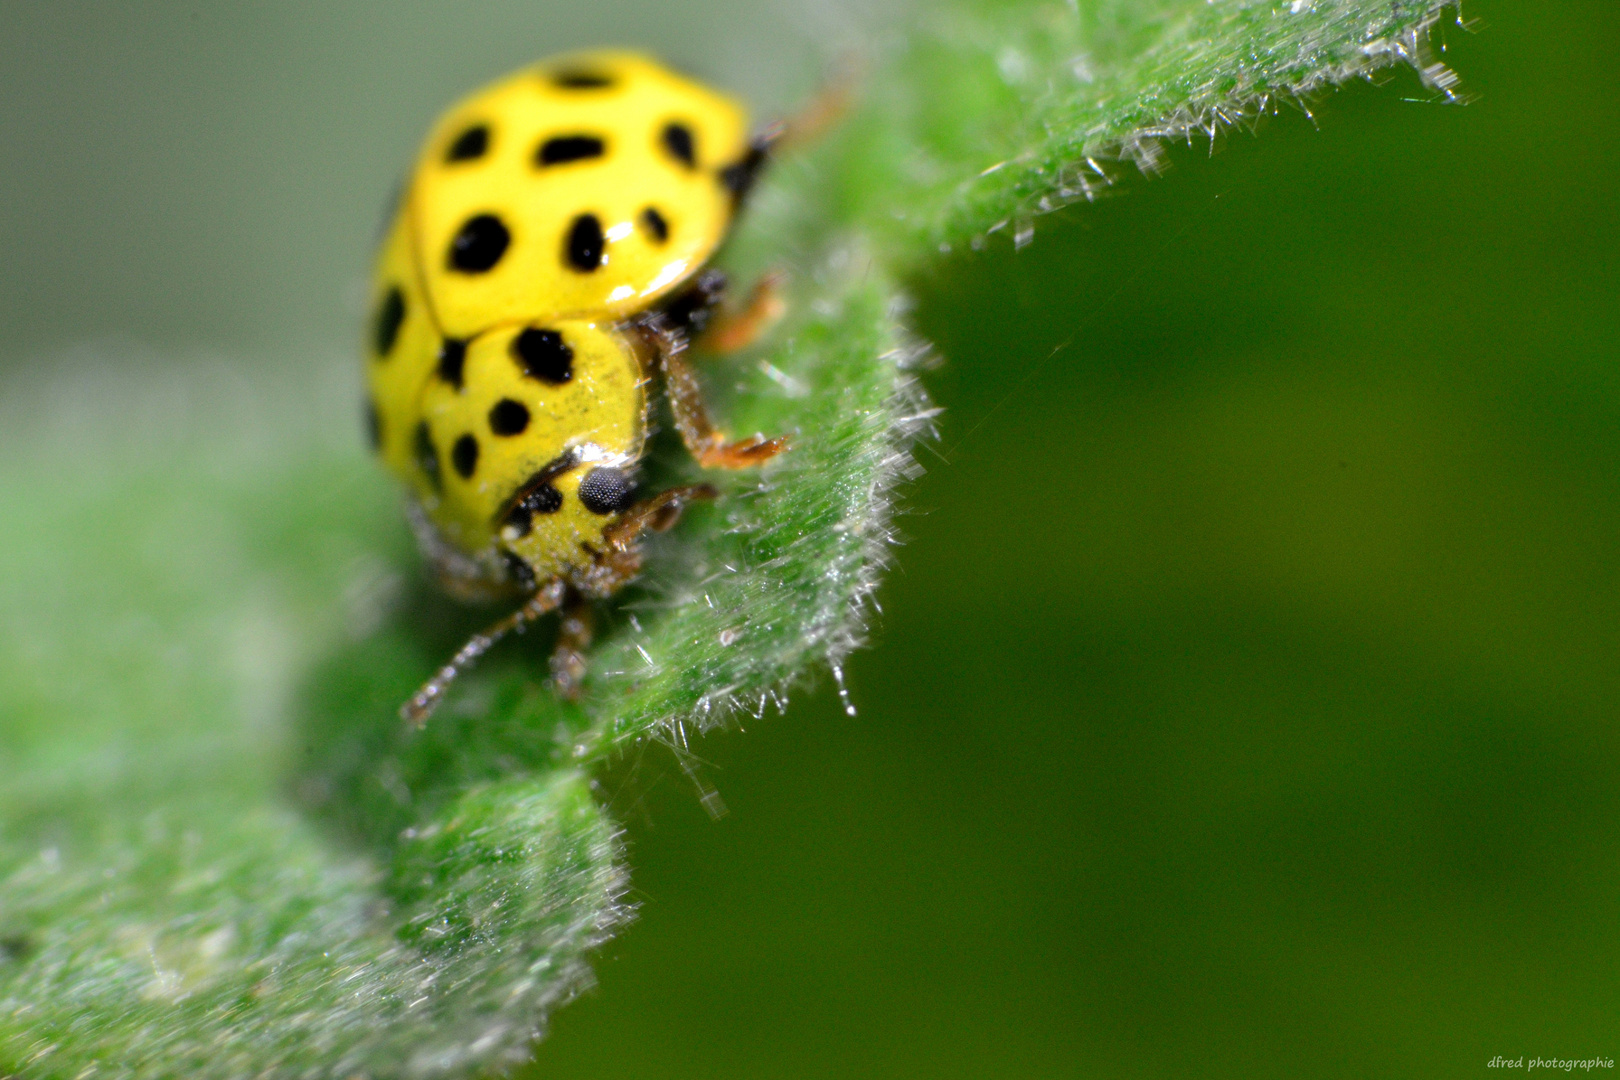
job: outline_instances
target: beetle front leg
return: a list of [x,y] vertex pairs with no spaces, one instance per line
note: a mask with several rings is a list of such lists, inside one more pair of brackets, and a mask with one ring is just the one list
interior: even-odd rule
[[654,318],[640,323],[643,335],[654,352],[658,366],[662,371],[676,426],[688,450],[701,465],[707,468],[745,468],[764,463],[787,447],[787,437],[768,438],[759,434],[731,442],[717,429],[708,413],[697,374],[686,359],[687,342],[685,336]]

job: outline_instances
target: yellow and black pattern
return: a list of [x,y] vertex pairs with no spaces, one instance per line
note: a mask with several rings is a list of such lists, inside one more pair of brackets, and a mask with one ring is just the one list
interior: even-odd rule
[[[643,450],[645,397],[636,356],[610,324],[563,321],[544,327],[506,327],[474,338],[454,363],[441,364],[422,390],[415,473],[438,503],[429,513],[447,540],[463,550],[478,551],[495,544],[521,558],[538,581],[585,563],[603,546],[602,530],[626,504],[631,473]],[[623,491],[618,499],[600,497],[607,474],[610,469]]]
[[499,323],[571,317],[622,317],[647,308],[702,266],[725,236],[735,206],[725,170],[749,155],[744,113],[732,101],[634,54],[605,52],[574,55],[540,65],[494,84],[454,106],[429,135],[405,199],[404,211],[411,219],[420,271],[445,334],[465,338]]
[[443,338],[425,298],[410,255],[410,233],[403,218],[395,221],[383,241],[372,291],[371,314],[366,340],[368,393],[367,418],[372,444],[391,471],[407,481],[429,511],[437,500],[437,492],[416,473],[414,444],[422,388],[434,369]]
[[701,270],[727,232],[751,153],[742,111],[730,100],[633,53],[595,52],[556,58],[493,84],[453,107],[430,133],[382,246],[372,292],[368,347],[369,423],[381,459],[408,485],[443,545],[473,557],[479,567],[507,567],[522,585],[586,568],[605,543],[604,531],[632,501],[634,472],[642,451],[646,402],[641,364],[618,322],[649,309]]

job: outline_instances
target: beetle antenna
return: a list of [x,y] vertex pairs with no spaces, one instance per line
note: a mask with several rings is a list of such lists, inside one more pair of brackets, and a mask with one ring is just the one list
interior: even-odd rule
[[400,709],[400,717],[418,728],[422,727],[441,702],[450,685],[479,658],[509,633],[522,630],[526,625],[559,607],[565,595],[566,585],[562,580],[554,580],[542,588],[520,608],[469,639],[450,661],[422,686]]

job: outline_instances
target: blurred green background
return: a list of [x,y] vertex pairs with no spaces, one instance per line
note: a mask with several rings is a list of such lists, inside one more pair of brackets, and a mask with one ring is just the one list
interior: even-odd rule
[[[1611,0],[1475,1],[1440,37],[1473,103],[1436,105],[1409,71],[1329,96],[1220,142],[1176,150],[1165,179],[1124,178],[1112,197],[1039,220],[1033,246],[954,256],[912,287],[918,328],[948,360],[928,381],[947,414],[911,504],[875,647],[849,665],[857,717],[844,716],[830,687],[797,696],[791,711],[698,746],[731,813],[713,823],[669,754],[651,747],[604,778],[613,813],[626,824],[639,921],[599,957],[600,989],[559,1013],[535,1077],[1475,1076],[1494,1055],[1620,1058],[1620,318],[1616,197],[1620,24]],[[346,360],[380,203],[424,126],[453,95],[540,53],[605,41],[645,45],[774,109],[795,100],[842,47],[893,24],[898,5],[462,4],[81,4],[0,6],[1,374],[52,366],[90,341],[133,341],[165,356],[211,352],[248,365],[304,348]]]

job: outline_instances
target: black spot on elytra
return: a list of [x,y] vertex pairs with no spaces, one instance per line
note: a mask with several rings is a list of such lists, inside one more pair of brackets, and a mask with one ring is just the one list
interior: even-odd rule
[[549,166],[601,157],[606,153],[604,140],[595,136],[581,134],[549,138],[543,142],[536,153],[536,163],[541,166]]
[[556,70],[551,77],[553,84],[559,88],[573,90],[589,90],[610,88],[615,85],[615,79],[607,73],[591,69],[577,68]]
[[512,340],[511,353],[527,375],[553,385],[560,385],[571,380],[573,351],[556,330],[526,328]]
[[378,358],[386,358],[391,352],[397,340],[399,331],[406,314],[404,297],[398,286],[392,286],[385,295],[375,314],[373,325],[373,345]]
[[422,420],[417,426],[414,437],[413,450],[417,465],[435,490],[442,490],[442,476],[437,452],[427,422]]
[[479,456],[479,446],[475,437],[470,434],[464,434],[453,444],[451,455],[452,464],[458,474],[464,479],[470,479],[476,468]]
[[490,129],[485,125],[479,124],[468,128],[459,135],[447,150],[445,160],[449,163],[479,159],[488,151]]
[[504,398],[490,409],[488,418],[491,431],[498,436],[514,436],[524,433],[530,421],[530,411],[521,403],[509,398]]
[[598,467],[590,470],[581,481],[578,490],[578,495],[582,504],[593,513],[601,515],[618,512],[628,508],[634,501],[634,483],[624,470],[612,467]]
[[639,219],[643,228],[654,241],[661,244],[668,240],[669,228],[666,218],[654,207],[648,206],[641,212]]
[[565,256],[569,264],[581,272],[593,272],[601,266],[605,256],[605,241],[600,221],[594,214],[582,214],[575,218],[567,238]]
[[374,400],[368,399],[364,406],[364,421],[366,434],[369,445],[373,451],[379,450],[382,442],[382,423],[380,414]]
[[437,367],[437,376],[458,391],[462,390],[464,385],[464,368],[467,344],[464,340],[452,339],[445,339],[441,345],[438,356]]
[[466,221],[452,240],[448,254],[448,264],[452,269],[467,273],[483,273],[494,267],[505,253],[510,242],[510,233],[500,219],[491,214],[479,214]]
[[696,168],[696,150],[694,134],[689,127],[679,122],[671,122],[664,127],[661,133],[662,144],[669,153],[688,168]]

